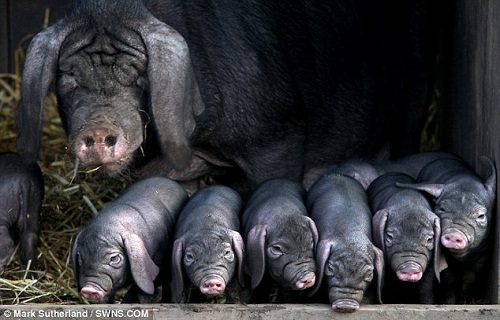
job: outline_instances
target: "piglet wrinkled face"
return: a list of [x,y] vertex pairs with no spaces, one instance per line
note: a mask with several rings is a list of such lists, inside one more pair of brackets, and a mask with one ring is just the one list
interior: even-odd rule
[[316,279],[316,265],[314,257],[314,241],[310,229],[307,227],[298,226],[295,230],[288,233],[276,236],[271,236],[266,247],[266,263],[270,276],[285,288],[292,290],[303,290],[313,286]]
[[222,295],[225,291],[226,286],[233,276],[236,268],[236,258],[230,240],[212,236],[203,241],[199,241],[188,244],[184,252],[183,263],[187,274],[191,282],[204,294],[208,296],[213,296]]
[[75,275],[80,293],[84,298],[92,302],[109,303],[112,298],[114,293],[129,282],[129,263],[120,248],[115,248],[105,247],[103,241],[98,242],[102,242],[96,246],[79,245],[74,254],[73,261]]

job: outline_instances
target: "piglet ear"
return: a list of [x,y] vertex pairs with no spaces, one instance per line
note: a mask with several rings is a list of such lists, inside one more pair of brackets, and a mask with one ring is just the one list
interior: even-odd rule
[[137,234],[129,233],[124,239],[124,245],[129,260],[131,271],[134,281],[141,290],[146,293],[152,295],[155,291],[155,287],[154,282],[159,272],[159,268],[151,258],[142,239]]
[[433,197],[435,198],[439,198],[443,191],[445,186],[444,184],[422,183],[411,184],[395,182],[398,187],[403,187],[418,190],[425,192],[429,194]]
[[238,262],[238,279],[240,283],[240,284],[243,288],[245,286],[244,279],[243,271],[244,261],[244,243],[242,238],[239,232],[231,230],[230,234],[232,241],[232,246],[237,258]]
[[485,156],[481,156],[480,158],[483,162],[487,162],[490,168],[491,173],[490,175],[486,180],[484,185],[488,192],[491,198],[494,199],[496,195],[496,184],[497,186],[496,177],[496,168],[494,162],[489,157]]
[[374,264],[377,276],[377,284],[376,282],[377,287],[376,291],[377,301],[381,304],[383,304],[382,297],[382,292],[384,281],[384,271],[385,273],[384,266],[384,252],[375,246],[373,246],[374,256]]
[[246,265],[251,278],[251,285],[252,289],[256,288],[261,281],[264,275],[265,267],[265,245],[267,234],[267,226],[260,224],[255,226],[249,231],[246,244],[248,256]]
[[441,234],[440,219],[435,217],[434,222],[434,258],[433,256],[434,262],[434,272],[439,283],[440,281],[440,275],[441,271],[442,271],[448,267],[445,257],[441,250],[441,240],[440,242]]
[[77,249],[78,245],[78,239],[81,233],[81,230],[76,236],[73,241],[72,247],[71,250],[71,259],[74,277],[76,286],[77,286],[77,290],[80,291],[81,287],[79,281],[80,269],[79,271],[78,253]]
[[318,242],[319,236],[317,229],[317,228],[314,221],[310,218],[306,216],[306,218],[308,222],[309,230],[310,228],[313,238],[314,243],[314,247],[315,249]]
[[378,211],[377,211],[374,216],[372,220],[373,237],[373,241],[376,246],[382,250],[382,252],[385,252],[385,242],[384,240],[385,228],[388,216],[388,212],[386,209],[382,209]]
[[173,302],[179,303],[183,302],[184,296],[184,289],[182,265],[182,260],[184,252],[184,243],[182,238],[178,238],[180,239],[175,240],[173,247],[172,258],[172,296]]
[[329,239],[325,239],[318,242],[316,250],[317,278],[311,292],[310,291],[309,297],[313,296],[321,286],[323,279],[325,266],[330,255],[332,246],[334,246],[333,240]]

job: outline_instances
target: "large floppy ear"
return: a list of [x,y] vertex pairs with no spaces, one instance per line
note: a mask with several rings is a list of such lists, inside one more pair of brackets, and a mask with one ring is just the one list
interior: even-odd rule
[[486,189],[487,189],[491,199],[494,199],[496,196],[496,187],[497,183],[496,178],[496,167],[493,161],[489,157],[485,156],[481,156],[480,158],[483,162],[487,162],[490,168],[491,173],[489,177],[486,180],[484,184]]
[[150,295],[154,294],[155,290],[154,282],[159,272],[159,268],[151,258],[142,239],[137,234],[131,233],[124,236],[124,246],[128,257],[132,275],[134,281],[142,291]]
[[311,292],[310,291],[309,297],[313,296],[321,286],[323,281],[324,271],[327,261],[330,255],[332,246],[335,246],[334,241],[330,239],[325,239],[318,242],[316,250],[317,278]]
[[178,238],[180,239],[176,239],[173,245],[172,258],[172,296],[173,302],[179,303],[183,302],[184,294],[184,283],[182,267],[182,260],[184,252],[184,243],[182,238]]
[[445,186],[444,184],[426,183],[417,183],[413,184],[409,183],[404,183],[396,182],[397,187],[404,187],[422,191],[427,193],[429,194],[436,199],[439,198],[443,191]]
[[244,242],[239,232],[231,230],[230,234],[232,241],[232,247],[236,255],[238,263],[238,279],[241,286],[243,287],[245,286],[244,279],[243,271],[244,261]]
[[33,38],[28,48],[22,76],[22,93],[21,100],[16,110],[16,128],[18,133],[17,144],[17,151],[27,163],[32,163],[37,160],[41,144],[42,129],[43,121],[43,111],[45,99],[56,76],[60,49],[63,42],[68,35],[77,25],[64,19],[49,27],[43,30]]
[[246,246],[247,248],[248,258],[246,263],[251,279],[251,285],[252,289],[255,289],[261,281],[264,275],[266,264],[265,245],[267,234],[267,226],[260,224],[253,227],[248,233]]
[[437,216],[434,220],[434,258],[433,256],[434,262],[434,270],[436,278],[440,283],[440,275],[441,271],[442,271],[448,267],[445,256],[441,250],[441,233],[440,220]]
[[195,77],[190,58],[188,46],[183,38],[177,31],[150,15],[148,21],[140,27],[139,32],[146,46],[148,57],[147,75],[149,84],[151,111],[156,128],[161,150],[176,169],[182,169],[188,166],[192,153],[189,138],[195,127],[195,115],[199,114],[204,110],[204,106]]
[[384,252],[385,252],[385,242],[384,240],[385,228],[388,217],[388,212],[386,209],[382,209],[378,211],[377,211],[372,219],[373,243]]
[[309,228],[311,231],[313,237],[314,245],[314,249],[315,249],[318,242],[319,236],[315,222],[309,217],[306,216],[306,217],[308,224]]
[[384,281],[384,271],[385,273],[384,264],[385,266],[384,259],[384,252],[375,246],[373,246],[374,256],[374,264],[377,276],[376,286],[377,285],[376,291],[377,301],[381,304],[383,304],[382,297],[382,292]]

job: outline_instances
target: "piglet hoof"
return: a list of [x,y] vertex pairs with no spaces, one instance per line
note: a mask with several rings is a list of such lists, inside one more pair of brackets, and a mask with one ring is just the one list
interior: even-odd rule
[[396,273],[399,280],[406,282],[418,282],[421,278],[423,274],[422,269],[420,265],[414,262],[406,262],[408,263],[404,263],[398,267],[398,269]]
[[200,290],[203,294],[212,296],[213,295],[220,295],[224,293],[225,289],[225,281],[219,276],[208,276],[210,277],[206,277],[201,281]]
[[80,292],[83,297],[88,300],[93,301],[98,301],[103,299],[104,295],[103,291],[91,285],[87,284],[82,288]]
[[464,250],[467,246],[468,245],[468,241],[466,235],[462,232],[456,229],[452,229],[443,233],[441,237],[441,242],[443,246],[449,249],[460,250]]
[[337,299],[332,303],[332,307],[333,311],[337,312],[346,313],[351,313],[357,311],[359,308],[359,304],[356,300],[348,299]]
[[299,279],[295,284],[296,288],[299,290],[303,290],[311,287],[314,286],[316,277],[314,272],[307,272],[299,278]]

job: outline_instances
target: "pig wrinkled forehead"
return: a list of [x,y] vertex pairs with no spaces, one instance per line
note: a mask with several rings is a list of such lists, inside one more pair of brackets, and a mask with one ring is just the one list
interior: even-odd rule
[[286,242],[293,244],[298,244],[309,243],[313,241],[313,237],[312,232],[304,216],[298,215],[294,216],[282,217],[277,221],[277,225],[272,227],[268,229],[269,238],[274,240],[281,239],[287,239]]
[[77,253],[85,257],[92,257],[99,256],[110,250],[117,250],[122,251],[121,246],[122,248],[121,238],[119,234],[107,228],[101,226],[97,226],[91,225],[82,230],[77,239]]

